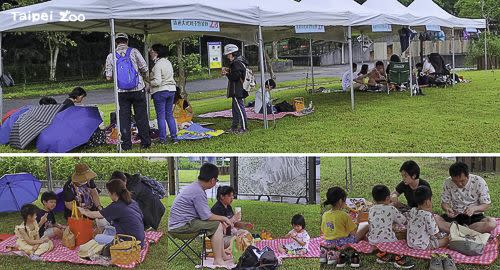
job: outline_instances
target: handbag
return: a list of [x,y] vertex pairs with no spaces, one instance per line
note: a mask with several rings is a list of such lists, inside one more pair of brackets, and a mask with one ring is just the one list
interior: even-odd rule
[[490,234],[488,233],[480,233],[463,226],[459,225],[455,222],[452,222],[450,229],[450,238],[449,249],[456,251],[468,256],[478,256],[483,254],[484,248],[488,241]]
[[75,249],[76,245],[75,243],[76,243],[75,235],[73,234],[68,225],[63,232],[62,240],[62,244],[66,247],[71,250]]
[[[135,237],[121,234],[117,234],[114,239],[110,249],[111,260],[113,264],[118,265],[127,265],[135,262],[138,263],[140,262],[140,253],[141,249],[140,245],[140,241],[137,241]],[[131,240],[125,241],[121,238],[128,238]]]
[[72,215],[68,219],[68,225],[71,231],[75,237],[75,245],[78,246],[84,244],[93,239],[93,221],[85,217],[81,216],[77,208],[76,201],[73,201],[72,206]]

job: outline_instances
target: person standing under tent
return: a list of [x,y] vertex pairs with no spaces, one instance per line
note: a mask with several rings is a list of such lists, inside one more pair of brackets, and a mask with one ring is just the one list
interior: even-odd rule
[[[131,135],[131,111],[133,106],[138,130],[142,148],[149,148],[151,144],[147,107],[145,87],[143,76],[147,76],[148,68],[146,61],[138,50],[128,46],[128,36],[124,33],[118,33],[116,36],[116,50],[117,66],[118,94],[120,113],[119,119],[120,123],[120,130],[122,137],[122,150],[131,150],[132,146]],[[113,69],[114,65],[112,52],[107,57],[105,70],[107,80],[111,80],[113,75]]]
[[[233,44],[229,44],[224,47],[224,54],[230,62],[230,67],[222,67],[222,75],[227,76],[228,80],[227,97],[232,99],[232,111],[233,119],[230,132],[235,133],[242,133],[248,131],[248,125],[247,116],[246,116],[244,99],[250,94],[243,88],[243,82],[245,79],[246,73],[246,69],[249,63],[241,54],[238,47]],[[237,127],[241,126],[241,128]]]
[[150,91],[153,99],[157,117],[160,141],[161,145],[167,143],[166,124],[167,123],[170,133],[170,138],[173,143],[177,143],[177,126],[174,117],[173,109],[176,92],[176,83],[174,79],[174,71],[171,63],[167,58],[167,49],[164,45],[158,44],[154,44],[149,51],[150,58],[154,62],[150,76],[150,85],[151,89]]

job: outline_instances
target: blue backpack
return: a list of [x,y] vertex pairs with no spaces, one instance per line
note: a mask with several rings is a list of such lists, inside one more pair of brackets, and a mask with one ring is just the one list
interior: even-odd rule
[[157,197],[157,198],[161,200],[162,198],[166,197],[167,193],[167,192],[164,186],[156,180],[146,176],[142,176],[141,179],[142,182],[146,185],[151,188],[153,195]]
[[122,90],[131,90],[136,88],[139,84],[139,75],[134,66],[131,60],[130,55],[132,48],[128,48],[126,52],[125,56],[122,57],[119,53],[116,53],[117,61],[117,74],[118,88]]

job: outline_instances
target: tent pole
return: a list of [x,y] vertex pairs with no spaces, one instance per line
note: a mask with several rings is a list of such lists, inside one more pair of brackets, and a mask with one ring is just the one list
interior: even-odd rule
[[364,38],[363,32],[361,32],[361,40],[362,38],[360,45],[360,51],[361,63],[364,64],[363,50]]
[[259,51],[259,58],[261,74],[261,86],[260,84],[263,101],[264,101],[263,108],[264,129],[268,129],[267,112],[267,104],[265,104],[265,79],[264,58],[264,47],[262,33],[262,27],[260,24],[258,30]]
[[47,182],[48,180],[47,186],[49,191],[53,191],[53,184],[52,173],[51,162],[50,157],[46,157],[46,166]]
[[353,82],[354,84],[353,71],[353,62],[352,43],[352,31],[351,26],[348,26],[348,33],[349,53],[349,66],[351,77],[350,75],[351,83],[350,82],[351,90],[351,103],[352,109],[354,112],[355,107],[354,92],[354,87]]
[[[149,45],[147,42],[147,37],[148,33],[147,30],[145,30],[144,35],[144,55],[146,63],[148,68],[148,73],[149,71],[150,66],[149,51]],[[150,92],[146,92],[146,96],[147,112],[148,120],[150,119],[151,105],[151,96]],[[149,73],[147,76],[149,77]]]
[[[410,32],[409,39],[409,46],[408,48],[409,52],[409,56],[410,74],[410,96],[413,96],[413,80],[412,82],[413,77],[412,70],[412,49],[411,38],[411,34]],[[411,32],[411,28],[409,27],[408,28]]]
[[312,93],[316,92],[315,91],[314,71],[313,62],[313,57],[312,44],[312,40],[311,36],[309,40],[309,44],[310,62],[311,71],[312,87]]
[[485,29],[484,35],[485,33],[484,44],[484,65],[485,63],[484,68],[486,70],[488,70],[488,66],[487,51],[487,29]]
[[178,167],[179,161],[179,157],[175,157],[174,159],[175,177],[175,195],[179,194],[179,187],[180,183],[179,172],[179,165]]
[[345,64],[345,44],[343,41],[341,48],[341,64]]
[[120,111],[118,92],[117,69],[116,47],[115,36],[115,26],[114,19],[110,19],[111,35],[112,54],[113,58],[113,70],[114,90],[115,96],[116,118],[116,123],[118,138],[117,150],[120,154],[122,151],[121,143],[122,145],[121,136]]
[[353,181],[352,164],[352,157],[348,157],[349,165],[349,172],[350,186],[350,190],[352,193],[353,189]]
[[[3,90],[1,82],[0,83],[0,124],[4,123],[3,122],[2,120],[3,116]],[[0,77],[3,76],[3,66],[2,49],[2,32],[0,32]]]
[[452,81],[452,85],[455,85],[456,81],[455,83],[455,37],[454,28],[452,28],[452,61],[452,77],[453,75]]

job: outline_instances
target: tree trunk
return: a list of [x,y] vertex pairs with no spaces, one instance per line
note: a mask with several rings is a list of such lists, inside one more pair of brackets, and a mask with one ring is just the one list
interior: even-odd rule
[[183,97],[187,97],[187,93],[185,89],[186,81],[186,77],[183,59],[183,42],[182,40],[178,40],[177,42],[176,40],[177,57],[178,61],[178,76],[179,74],[178,83],[179,88],[180,86],[181,92]]
[[273,41],[272,44],[272,55],[273,59],[278,59],[278,44],[277,44],[278,42],[277,41]]
[[50,53],[51,57],[50,62],[50,81],[56,81],[56,74],[57,62],[59,51],[59,46],[57,45],[55,45],[54,51]]
[[[266,50],[264,50],[265,61],[267,66],[267,69],[268,71],[271,79],[272,78],[274,81],[276,78],[272,65],[271,60]],[[262,72],[264,72],[263,70]]]

